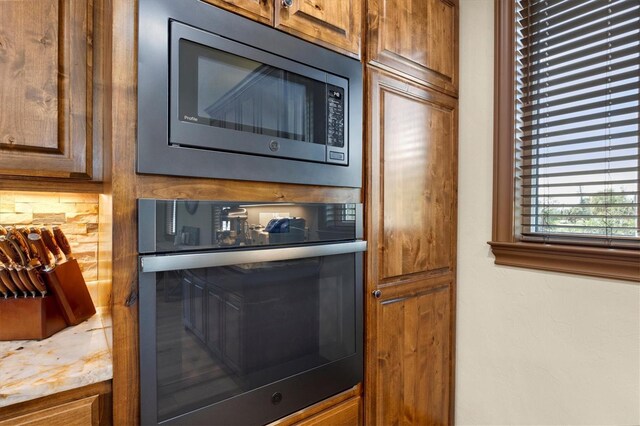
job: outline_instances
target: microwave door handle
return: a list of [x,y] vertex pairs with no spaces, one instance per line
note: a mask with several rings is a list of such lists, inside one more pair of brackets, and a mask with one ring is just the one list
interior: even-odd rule
[[140,269],[141,273],[171,271],[235,265],[251,263],[298,259],[362,252],[366,251],[367,242],[362,241],[308,246],[236,251],[197,253],[168,255],[149,255],[140,257]]

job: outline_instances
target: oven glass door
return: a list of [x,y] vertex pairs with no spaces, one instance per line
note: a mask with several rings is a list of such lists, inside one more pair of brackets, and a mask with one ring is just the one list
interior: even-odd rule
[[[141,335],[154,332],[145,328],[155,323],[155,388],[155,417],[159,423],[252,391],[259,388],[354,355],[359,349],[358,337],[361,333],[357,311],[357,252],[334,255],[309,257],[277,261],[242,263],[232,265],[172,270],[142,275],[152,279],[141,280],[141,305],[154,303],[156,313],[147,321],[141,316]],[[143,372],[148,366],[143,356],[141,368]],[[283,398],[292,397],[284,392]]]

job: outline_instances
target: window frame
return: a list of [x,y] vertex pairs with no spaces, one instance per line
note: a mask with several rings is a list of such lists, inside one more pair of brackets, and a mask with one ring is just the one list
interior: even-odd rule
[[494,79],[493,204],[492,239],[489,243],[494,255],[496,264],[640,282],[640,250],[598,247],[588,247],[575,245],[526,242],[521,241],[518,231],[520,218],[516,206],[518,186],[516,182],[515,155],[516,144],[515,133],[515,0],[495,0]]

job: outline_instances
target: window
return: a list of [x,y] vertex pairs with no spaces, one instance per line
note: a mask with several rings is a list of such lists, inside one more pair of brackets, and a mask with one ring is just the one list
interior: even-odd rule
[[640,162],[640,2],[636,0],[510,0],[496,0],[496,59],[494,143],[494,226],[491,244],[498,264],[512,265],[640,281],[640,223],[638,206]]

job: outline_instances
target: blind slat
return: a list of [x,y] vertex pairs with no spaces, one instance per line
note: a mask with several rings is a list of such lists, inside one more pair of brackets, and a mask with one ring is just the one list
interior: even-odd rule
[[635,131],[620,132],[611,134],[577,138],[572,135],[568,138],[558,140],[554,142],[546,142],[530,143],[526,145],[522,145],[519,149],[526,151],[544,148],[554,148],[601,141],[608,141],[607,144],[617,140],[637,137],[638,132],[634,130]]
[[519,2],[522,7],[525,2],[530,7],[523,7],[519,14],[521,19],[517,20],[521,27],[526,27],[531,23],[538,22],[545,19],[551,15],[557,15],[566,11],[571,8],[582,5],[586,3],[592,3],[599,0],[568,0],[563,2],[559,1],[549,2],[536,1]]
[[583,90],[594,90],[600,86],[609,85],[631,79],[637,80],[632,83],[636,83],[638,79],[638,70],[631,70],[611,75],[599,76],[591,80],[580,83],[554,89],[548,90],[544,92],[527,93],[525,88],[519,89],[522,94],[519,99],[519,103],[526,104],[538,100],[550,97],[562,95]]
[[548,153],[547,152],[543,153],[524,155],[520,157],[525,161],[530,160],[534,160],[566,156],[602,152],[602,153],[619,151],[620,150],[638,149],[638,143],[631,143],[629,144],[624,144],[612,146],[605,146],[592,148],[578,149],[564,151],[560,151]]
[[[586,14],[580,13],[575,16],[571,15],[554,26],[545,26],[529,31],[529,28],[535,27],[537,23],[527,28],[529,35],[525,36],[521,41],[524,46],[531,44],[538,44],[544,41],[550,42],[555,42],[554,37],[569,30],[575,31],[575,35],[582,34],[585,30],[590,33],[596,31],[602,23],[608,23],[603,18],[610,17],[619,13],[628,20],[633,17],[637,16],[637,11],[638,7],[637,2],[626,0],[621,0],[616,3],[610,4],[603,4],[602,2],[592,3],[598,6],[590,6],[590,11]],[[611,27],[611,22],[606,25]]]
[[539,164],[526,164],[521,166],[521,169],[525,171],[532,169],[549,169],[547,168],[566,166],[566,167],[582,165],[593,164],[608,163],[621,162],[625,162],[629,160],[637,160],[639,155],[635,154],[633,155],[622,156],[614,157],[600,157],[589,159],[568,161],[554,162],[546,163],[541,165]]
[[[588,78],[591,78],[604,75],[611,72],[613,65],[606,63],[598,67],[574,73],[546,81],[533,80],[535,81],[531,84],[525,85],[522,88],[523,91],[539,91],[545,89],[552,91],[554,86],[560,86],[562,87],[569,83]],[[640,56],[635,56],[616,63],[615,65],[617,69],[622,69],[630,67],[640,66]],[[636,78],[638,76],[639,72],[636,68],[628,72],[635,73]],[[583,87],[586,88],[598,86],[599,85],[593,84]],[[592,81],[587,81],[583,83],[589,84]]]
[[[625,14],[617,15],[607,20],[600,21],[585,28],[578,28],[561,35],[554,37],[553,42],[556,45],[596,33],[601,32],[611,27],[628,22],[634,18],[634,16],[628,16],[631,14],[627,13]],[[540,50],[548,47],[548,43],[546,46],[543,41],[542,43],[537,43],[531,46],[527,45],[523,45],[518,49],[518,53],[523,56],[534,54]],[[606,33],[601,35],[605,37]],[[526,29],[522,31],[526,33]]]
[[549,183],[539,184],[523,183],[521,186],[526,189],[537,188],[541,188],[545,189],[550,188],[556,188],[569,187],[580,186],[582,187],[587,186],[610,185],[615,185],[638,184],[638,179],[620,179],[622,180],[600,181],[594,181],[575,183]]
[[541,105],[538,107],[545,111],[539,111],[534,109],[528,114],[523,114],[522,117],[523,122],[528,122],[545,118],[552,115],[557,117],[562,115],[579,113],[598,108],[602,108],[616,104],[618,105],[628,103],[638,103],[639,99],[638,92],[627,96],[621,96],[616,98],[600,99],[597,97],[586,98],[585,100],[598,99],[597,101],[580,103],[573,106],[560,109],[548,110],[550,109]]
[[[555,120],[549,119],[547,117],[560,116],[554,112],[545,113],[546,117],[540,117],[541,119],[545,119],[545,121],[541,123],[525,125],[521,127],[521,131],[527,133],[532,130],[548,130],[552,128],[560,126],[573,125],[576,132],[574,133],[579,133],[583,131],[579,128],[580,123],[587,121],[593,121],[603,119],[612,119],[606,123],[609,128],[614,127],[619,127],[613,125],[618,121],[617,118],[622,115],[628,115],[636,113],[638,109],[638,105],[635,105],[624,108],[610,109],[600,112],[582,115],[578,115],[568,118],[563,118]],[[540,136],[543,137],[548,133],[541,133]],[[620,120],[620,122],[624,122],[627,120]],[[577,113],[577,111],[572,111],[572,113]]]
[[[559,55],[574,50],[579,49],[585,46],[597,43],[601,43],[606,44],[606,38],[600,33],[594,34],[575,39],[561,44],[548,47],[543,51],[538,51],[535,53],[530,53],[527,57],[527,63],[539,62],[547,57]],[[638,29],[638,23],[634,18],[616,29],[619,34],[624,34]]]
[[[610,61],[615,61],[625,57],[637,55],[637,47],[633,44],[638,42],[638,31],[625,38],[621,38],[611,43],[613,47],[619,50],[612,51],[608,51],[606,46],[597,45],[588,48],[584,48],[579,51],[568,54],[548,60],[545,60],[531,64],[522,68],[521,72],[526,79],[533,80],[540,77],[546,77],[542,71],[548,68],[555,67],[552,71],[556,74],[562,74],[577,69],[583,68]],[[603,53],[603,46],[605,50]]]
[[577,134],[601,130],[606,130],[637,125],[639,119],[634,119],[622,120],[605,123],[600,123],[587,126],[583,126],[579,128],[573,128],[548,132],[543,134],[531,134],[523,135],[522,138],[525,141],[536,140],[542,138],[548,138],[565,135],[573,134]]
[[531,174],[526,177],[528,178],[535,179],[554,177],[563,177],[582,176],[595,174],[610,173],[637,172],[638,167],[624,167],[620,168],[603,170],[591,170],[576,172],[559,172],[547,173]]
[[634,6],[627,1],[623,0],[619,0],[615,3],[610,3],[601,1],[592,3],[584,2],[565,9],[562,14],[555,12],[544,19],[538,19],[531,22],[527,27],[528,33],[532,35],[549,32],[551,37],[555,33],[563,32],[574,27],[591,23],[598,19],[618,13],[626,11]]

